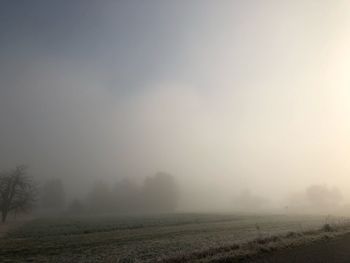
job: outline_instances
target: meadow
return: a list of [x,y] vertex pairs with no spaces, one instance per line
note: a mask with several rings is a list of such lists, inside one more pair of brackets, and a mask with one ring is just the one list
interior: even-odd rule
[[36,218],[10,232],[0,239],[0,262],[149,262],[162,261],[183,255],[232,245],[250,241],[257,238],[261,238],[293,232],[301,232],[319,228],[328,220],[325,216],[258,215],[212,214],[185,214],[170,214],[142,216],[118,216],[112,215],[47,218]]

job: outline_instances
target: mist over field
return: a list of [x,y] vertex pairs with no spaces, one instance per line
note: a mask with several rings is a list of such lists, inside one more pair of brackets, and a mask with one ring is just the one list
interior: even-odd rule
[[350,212],[350,102],[350,22],[349,1],[160,1],[4,1],[0,3],[0,170],[6,171],[20,164],[28,165],[28,172],[37,180],[42,195],[54,189],[63,193],[65,209],[77,209],[85,202],[93,206],[93,200],[103,200],[94,207],[104,211],[134,212],[201,211],[297,213],[337,213],[346,214]]

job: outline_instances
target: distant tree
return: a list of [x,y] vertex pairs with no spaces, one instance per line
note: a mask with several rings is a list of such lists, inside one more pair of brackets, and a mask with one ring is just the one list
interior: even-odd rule
[[156,175],[146,178],[142,186],[137,185],[135,182],[129,179],[124,179],[116,183],[112,189],[103,181],[97,181],[93,184],[91,189],[87,196],[86,203],[87,211],[97,213],[115,212],[123,214],[134,213],[152,213],[171,212],[175,210],[178,202],[178,187],[173,176],[166,173],[159,172]]
[[0,208],[2,215],[2,222],[5,222],[9,213],[14,212],[16,213],[29,211],[32,207],[36,199],[36,189],[35,185],[31,176],[27,175],[25,166],[17,166],[16,168],[10,171],[4,172],[0,174]]
[[339,189],[335,187],[331,188],[330,188],[326,185],[310,185],[306,190],[306,196],[307,200],[309,203],[313,208],[321,209],[328,209],[337,207],[339,205],[343,198],[342,194]]
[[316,184],[309,186],[303,191],[292,193],[289,197],[288,204],[290,211],[296,212],[309,213],[315,214],[316,213],[323,213],[321,214],[330,213],[334,213],[343,206],[342,202],[344,201],[342,193],[337,187],[332,187],[325,185]]
[[141,206],[141,190],[139,186],[132,180],[128,178],[124,178],[115,184],[113,190],[113,207],[117,213],[123,213],[121,214],[140,212]]
[[81,201],[79,199],[75,199],[69,204],[68,208],[68,212],[71,214],[80,214],[84,212],[85,210],[85,208]]
[[47,210],[54,211],[60,211],[64,208],[65,202],[65,194],[63,185],[61,179],[59,179],[55,178],[50,180],[45,183],[41,189],[41,199],[42,207]]
[[109,186],[103,181],[96,181],[93,185],[88,195],[87,199],[87,203],[88,207],[90,210],[90,212],[111,212],[112,208],[112,204],[113,200]]
[[147,177],[144,182],[143,190],[144,196],[145,208],[147,212],[173,212],[176,208],[178,201],[178,187],[173,176],[167,173],[159,172],[152,177]]
[[234,209],[241,212],[256,212],[260,211],[268,204],[268,200],[258,195],[253,194],[250,190],[246,189],[242,191],[241,191],[238,195],[234,197]]

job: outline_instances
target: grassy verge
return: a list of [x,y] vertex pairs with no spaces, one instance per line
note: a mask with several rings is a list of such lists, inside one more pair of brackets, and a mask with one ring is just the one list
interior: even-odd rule
[[350,232],[350,225],[335,225],[325,224],[321,229],[311,230],[300,232],[288,232],[287,234],[279,235],[274,235],[266,237],[260,237],[248,242],[213,248],[198,251],[188,254],[184,254],[169,258],[160,259],[160,262],[165,263],[199,262],[213,262],[217,263],[226,262],[240,262],[257,257],[262,254],[272,252],[277,250],[291,248],[306,245],[310,243],[333,238]]

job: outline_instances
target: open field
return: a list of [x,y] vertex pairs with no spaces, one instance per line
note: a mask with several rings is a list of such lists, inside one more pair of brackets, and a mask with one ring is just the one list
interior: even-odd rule
[[76,217],[52,219],[48,218],[36,219],[10,232],[0,239],[0,262],[134,262],[152,262],[156,261],[205,250],[218,248],[249,241],[258,238],[281,234],[293,231],[299,232],[317,228],[324,224],[327,218],[319,216],[289,216],[277,215],[273,216],[214,214],[175,214],[173,215],[145,216],[141,217],[112,216]]

